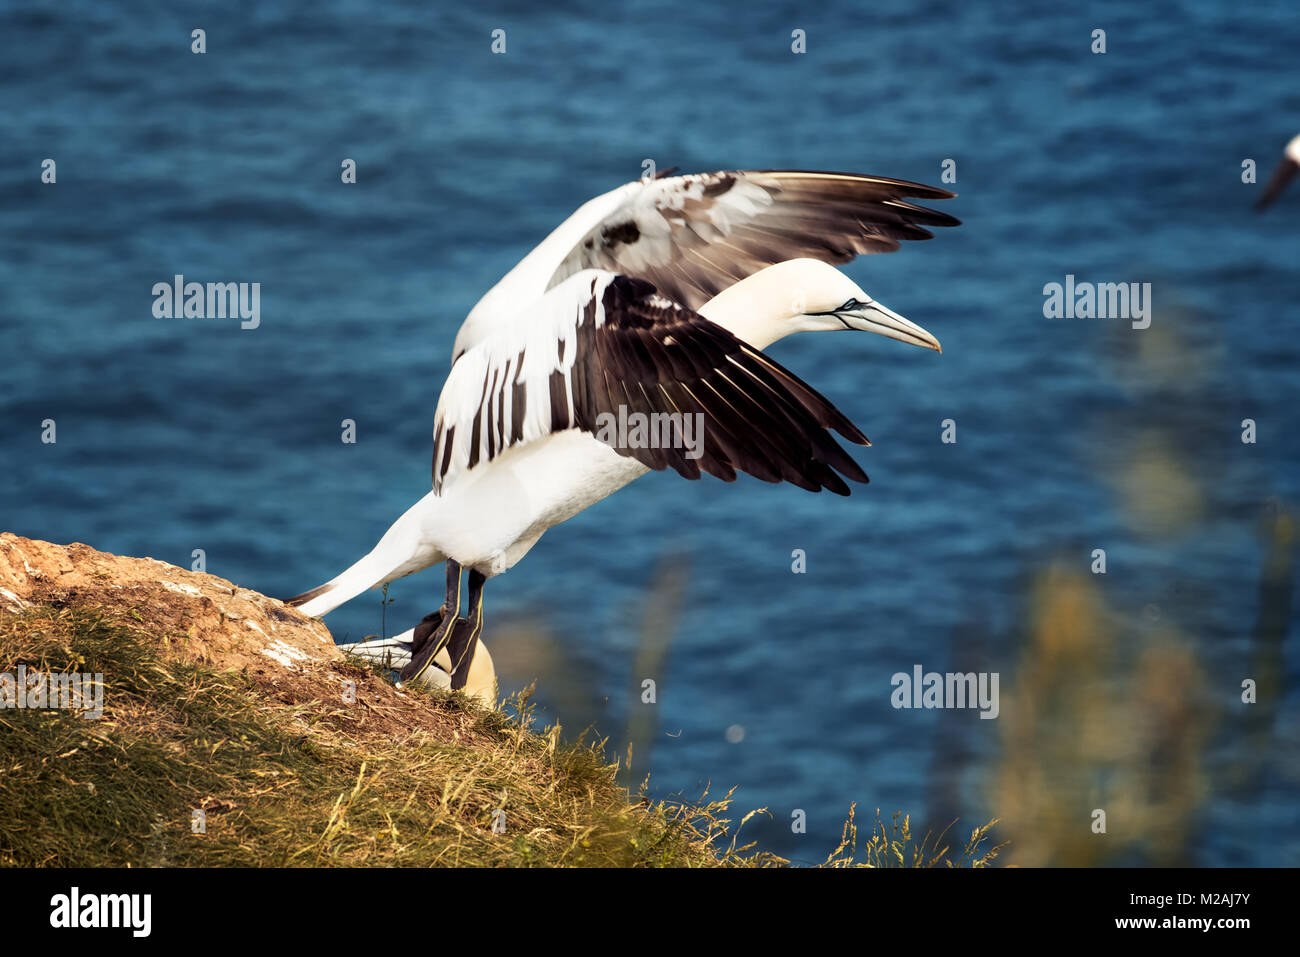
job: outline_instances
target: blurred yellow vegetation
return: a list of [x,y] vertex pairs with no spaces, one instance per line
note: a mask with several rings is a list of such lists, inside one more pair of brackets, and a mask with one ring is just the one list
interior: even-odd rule
[[[1014,685],[1003,692],[1003,754],[991,797],[1011,846],[1008,863],[1035,866],[1091,866],[1140,845],[1155,862],[1178,862],[1193,816],[1208,792],[1200,757],[1212,724],[1203,693],[1202,669],[1185,639],[1174,628],[1162,627],[1148,636],[1108,608],[1092,578],[1057,565],[1044,574],[1034,588],[1029,643],[1022,656]],[[1094,811],[1105,812],[1105,834],[1093,832]]]

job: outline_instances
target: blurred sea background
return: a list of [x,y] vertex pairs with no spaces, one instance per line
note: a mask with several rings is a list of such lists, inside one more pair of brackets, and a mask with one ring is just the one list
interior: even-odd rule
[[[1300,658],[1295,650],[1295,511],[1300,505],[1299,189],[1259,216],[1241,162],[1254,158],[1263,181],[1300,125],[1300,19],[1290,4],[870,4],[492,4],[457,10],[410,2],[127,4],[9,0],[0,7],[0,343],[0,529],[188,566],[201,547],[209,571],[277,597],[322,583],[359,557],[428,486],[432,416],[457,326],[480,295],[583,201],[641,175],[642,167],[832,169],[940,183],[943,160],[956,160],[959,228],[845,268],[872,296],[938,335],[943,356],[873,336],[799,336],[771,350],[857,421],[875,445],[854,452],[873,480],[847,500],[742,478],[733,485],[654,473],[547,535],[521,565],[488,585],[486,634],[506,691],[537,681],[536,700],[574,736],[591,727],[619,757],[634,738],[632,784],[659,798],[735,790],[737,809],[768,807],[740,836],[802,864],[820,862],[835,845],[848,810],[911,813],[913,830],[955,825],[954,842],[993,816],[1008,864],[1300,864]],[[196,282],[261,282],[261,327],[243,332],[235,320],[154,319],[152,286],[179,273]],[[1043,318],[1043,286],[1076,280],[1153,283],[1153,323]],[[923,669],[1000,674],[1000,712],[893,709],[891,675]],[[404,629],[441,602],[440,569],[392,585],[387,631]],[[327,617],[338,640],[356,640],[382,627],[377,591]],[[44,158],[57,160],[57,184],[39,182]],[[344,158],[357,161],[357,184],[339,182]],[[1107,835],[1091,833],[1094,808],[1107,810]],[[192,29],[206,29],[206,54],[191,54]],[[1241,703],[1244,679],[1258,682],[1258,704]],[[57,421],[57,444],[41,443],[42,420]],[[645,677],[657,681],[657,704],[640,702]],[[347,418],[356,420],[357,444],[339,441]],[[1106,30],[1106,54],[1091,53],[1094,29]],[[794,29],[806,31],[807,53],[791,53]],[[1106,549],[1106,575],[1091,573],[1096,548]],[[489,50],[496,28],[506,30],[506,54]],[[943,419],[955,421],[957,442],[940,442]],[[1256,422],[1257,442],[1242,443],[1243,419]]]

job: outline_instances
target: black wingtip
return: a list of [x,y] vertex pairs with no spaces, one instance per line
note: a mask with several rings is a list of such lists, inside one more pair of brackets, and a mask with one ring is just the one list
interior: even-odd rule
[[[844,485],[842,491],[836,488],[831,488],[831,490],[845,497],[849,497],[853,491],[850,486]],[[862,484],[870,484],[870,479],[864,472],[860,479],[853,476],[853,480]]]
[[1264,188],[1264,192],[1253,206],[1256,212],[1262,212],[1276,200],[1284,190],[1289,182],[1300,169],[1300,165],[1288,157],[1279,165]]

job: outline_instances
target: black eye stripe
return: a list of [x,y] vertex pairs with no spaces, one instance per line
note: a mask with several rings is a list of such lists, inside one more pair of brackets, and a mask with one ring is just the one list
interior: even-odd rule
[[806,316],[836,316],[843,312],[852,312],[856,309],[866,308],[867,303],[858,302],[857,297],[849,300],[844,305],[822,312],[806,312],[802,314]]
[[808,315],[837,315],[842,312],[853,311],[865,306],[866,304],[859,301],[855,298],[851,298],[839,307],[820,313],[805,313]]

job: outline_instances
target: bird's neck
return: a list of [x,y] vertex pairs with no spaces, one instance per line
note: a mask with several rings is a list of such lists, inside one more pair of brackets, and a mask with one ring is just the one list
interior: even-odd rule
[[745,280],[721,292],[699,309],[700,315],[721,326],[752,347],[761,350],[789,334],[798,330],[796,326],[774,310],[772,289],[762,288]]

